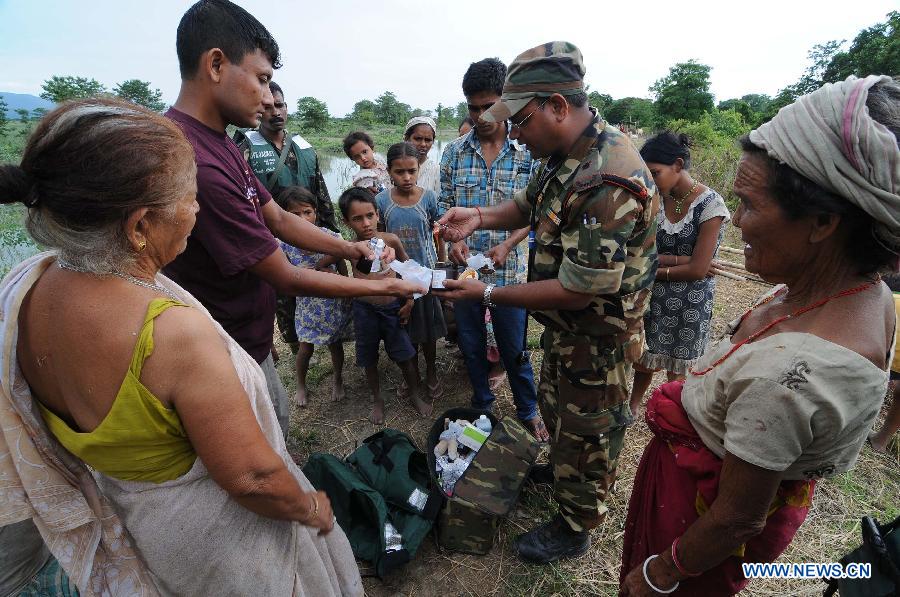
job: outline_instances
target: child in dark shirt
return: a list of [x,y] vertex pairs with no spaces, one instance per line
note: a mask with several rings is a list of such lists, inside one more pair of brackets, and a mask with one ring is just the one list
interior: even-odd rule
[[[419,398],[419,380],[415,365],[416,352],[404,327],[409,319],[413,304],[411,298],[403,302],[391,296],[368,296],[353,300],[353,315],[356,340],[356,357],[357,365],[365,368],[367,379],[374,402],[370,420],[377,425],[384,422],[384,403],[381,395],[378,365],[378,352],[382,339],[389,358],[396,363],[401,370],[413,405],[423,417],[431,414],[432,406]],[[397,260],[406,261],[408,257],[397,235],[378,231],[378,217],[374,196],[367,190],[354,187],[344,192],[339,199],[339,207],[346,223],[354,232],[357,240],[381,239],[396,252]],[[354,262],[352,276],[375,279],[396,275],[390,269],[368,274],[361,272]]]

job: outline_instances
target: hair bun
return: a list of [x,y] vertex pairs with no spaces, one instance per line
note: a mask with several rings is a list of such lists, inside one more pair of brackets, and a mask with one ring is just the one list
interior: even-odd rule
[[681,146],[688,148],[692,148],[693,144],[689,136],[685,133],[679,133],[678,136],[678,141]]
[[0,203],[4,204],[8,204],[20,202],[28,206],[33,206],[34,201],[31,201],[31,193],[33,186],[33,182],[30,176],[23,169],[16,165],[12,164],[0,165]]

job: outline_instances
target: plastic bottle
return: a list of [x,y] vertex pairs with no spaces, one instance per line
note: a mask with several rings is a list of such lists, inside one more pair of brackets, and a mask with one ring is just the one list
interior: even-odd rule
[[370,272],[373,273],[381,271],[381,256],[386,243],[381,239],[377,237],[370,239],[369,244],[374,254],[372,265]]
[[475,422],[475,426],[482,431],[489,434],[492,429],[492,425],[490,419],[486,415],[482,414]]

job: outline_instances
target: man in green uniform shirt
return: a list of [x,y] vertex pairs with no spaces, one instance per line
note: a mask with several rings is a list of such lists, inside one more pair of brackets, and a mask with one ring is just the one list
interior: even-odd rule
[[[299,134],[291,136],[285,129],[287,117],[287,106],[282,88],[272,80],[269,87],[273,97],[273,103],[265,107],[258,129],[237,129],[234,139],[256,176],[277,201],[280,189],[290,186],[301,186],[308,189],[316,196],[318,225],[340,232],[335,221],[333,204],[319,167],[318,158],[312,146]],[[278,294],[276,300],[276,319],[283,340],[295,354],[298,348],[298,340],[295,327],[296,297]]]
[[273,105],[266,107],[257,130],[238,129],[234,138],[257,177],[276,198],[279,189],[289,186],[301,186],[308,189],[316,196],[319,225],[338,231],[334,217],[334,207],[319,167],[317,155],[311,145],[299,133],[292,136],[285,129],[287,118],[287,106],[282,89],[276,82],[270,82],[269,87],[273,96]]
[[601,523],[606,513],[605,497],[613,483],[627,423],[631,423],[627,385],[631,363],[640,356],[644,344],[643,323],[657,264],[655,240],[659,197],[649,172],[630,140],[588,105],[583,83],[584,67],[580,50],[569,42],[550,42],[521,53],[509,68],[500,101],[480,117],[490,121],[510,120],[510,137],[524,144],[543,164],[524,191],[518,192],[511,201],[485,208],[451,208],[438,223],[446,240],[458,241],[480,228],[513,230],[531,224],[529,283],[498,288],[473,280],[446,282],[448,299],[480,299],[485,304],[525,306],[546,329],[541,340],[544,353],[538,396],[542,414],[550,432],[550,469],[559,515],[516,540],[519,556],[530,562],[546,563],[588,552],[591,530]]

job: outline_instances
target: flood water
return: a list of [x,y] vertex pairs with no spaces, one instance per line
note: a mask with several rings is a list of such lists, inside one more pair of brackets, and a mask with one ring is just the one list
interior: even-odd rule
[[[358,170],[358,166],[343,153],[318,152],[320,168],[331,198],[334,202],[346,188],[350,186],[353,174]],[[428,154],[430,159],[438,163],[444,148],[450,140],[436,140]],[[384,162],[384,155],[379,153],[379,158]]]

